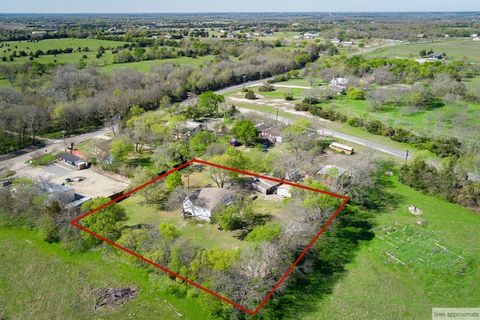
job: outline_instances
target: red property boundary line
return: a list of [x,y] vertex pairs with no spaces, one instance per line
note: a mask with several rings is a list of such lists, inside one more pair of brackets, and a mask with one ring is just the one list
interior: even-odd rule
[[[243,311],[251,315],[256,315],[286,279],[318,239],[349,201],[349,197],[326,191],[317,189],[283,180],[233,168],[227,167],[217,164],[198,159],[193,159],[176,167],[137,187],[87,213],[81,215],[71,221],[70,224],[83,231],[88,233],[97,238],[163,271],[168,274],[180,279],[197,288],[202,290]],[[104,237],[81,225],[80,221],[86,217],[105,208],[106,207],[123,199],[156,182],[176,171],[180,170],[189,166],[194,163],[201,164],[255,177],[280,183],[319,193],[322,193],[336,198],[343,199],[342,203],[305,248],[289,268],[282,276],[254,310],[250,310],[235,302],[168,269],[146,258],[141,255],[118,244]]]

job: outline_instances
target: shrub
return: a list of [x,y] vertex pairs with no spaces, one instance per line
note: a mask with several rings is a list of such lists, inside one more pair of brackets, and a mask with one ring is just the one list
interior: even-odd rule
[[245,239],[247,241],[257,243],[264,241],[267,242],[271,242],[279,237],[281,230],[281,225],[276,222],[272,222],[264,225],[257,226],[249,233]]
[[253,90],[248,90],[245,95],[245,98],[250,100],[254,100],[257,99],[257,98]]
[[259,91],[262,92],[270,92],[275,91],[275,87],[271,84],[267,83],[263,85],[258,88]]
[[350,87],[347,91],[347,95],[348,99],[353,100],[364,100],[365,98],[365,92],[362,90],[358,88]]
[[162,236],[168,239],[172,240],[178,238],[181,234],[181,233],[173,224],[167,223],[161,223],[159,226],[159,231]]
[[316,104],[320,103],[320,100],[316,97],[312,96],[308,96],[304,98],[303,103],[304,104]]
[[284,93],[284,97],[286,101],[293,101],[294,99],[293,93],[289,92],[285,92],[287,93]]
[[368,132],[379,135],[383,135],[385,131],[385,127],[381,121],[377,120],[373,120],[369,122],[368,123],[366,127],[366,128]]
[[363,125],[363,121],[362,119],[358,117],[353,117],[355,118],[350,118],[347,122],[347,124],[353,127],[362,127]]
[[217,222],[222,229],[231,231],[242,228],[244,224],[240,216],[240,207],[233,205],[225,207],[215,214],[213,218],[212,222]]

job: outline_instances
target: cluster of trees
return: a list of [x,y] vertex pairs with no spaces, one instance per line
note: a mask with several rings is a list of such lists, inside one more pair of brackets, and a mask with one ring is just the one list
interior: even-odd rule
[[468,173],[461,169],[457,164],[457,159],[453,158],[447,158],[439,169],[429,164],[423,158],[417,158],[410,164],[406,164],[401,168],[400,179],[401,181],[415,189],[431,195],[438,196],[450,202],[457,203],[475,210],[480,210],[480,182],[472,181],[468,179]]
[[452,156],[459,157],[462,153],[462,143],[457,139],[453,137],[439,137],[435,138],[417,134],[409,130],[402,128],[396,128],[385,124],[378,120],[368,120],[357,117],[348,117],[332,108],[325,108],[317,104],[312,104],[304,103],[296,106],[296,110],[307,111],[316,116],[334,121],[340,121],[348,124],[354,127],[362,127],[372,134],[381,135],[385,136],[395,141],[408,143],[421,149],[425,149],[430,151],[442,158]]
[[102,73],[92,66],[79,70],[73,65],[59,66],[55,68],[36,63],[30,63],[23,65],[3,65],[0,70],[1,75],[20,87],[21,93],[12,88],[2,88],[0,92],[0,109],[3,115],[0,125],[0,131],[13,132],[22,137],[63,130],[66,135],[88,128],[110,123],[116,119],[124,120],[128,118],[130,108],[135,104],[146,110],[170,106],[172,101],[178,101],[186,98],[188,92],[197,93],[215,89],[241,82],[244,76],[250,79],[260,78],[260,69],[264,76],[280,73],[288,69],[300,68],[308,61],[317,58],[300,50],[294,51],[278,51],[267,48],[259,50],[245,45],[243,49],[237,48],[241,54],[241,60],[237,61],[222,59],[206,64],[202,67],[182,66],[166,63],[154,68],[148,75],[129,69],[120,69],[109,75]]

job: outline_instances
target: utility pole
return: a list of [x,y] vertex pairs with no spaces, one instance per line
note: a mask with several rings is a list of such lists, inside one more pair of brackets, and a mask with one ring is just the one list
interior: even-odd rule
[[245,90],[246,86],[246,76],[244,75],[242,76],[243,80],[243,90]]
[[409,150],[407,149],[406,151],[405,162],[409,161],[408,160],[409,154]]
[[276,127],[278,127],[278,121],[279,107],[276,107]]

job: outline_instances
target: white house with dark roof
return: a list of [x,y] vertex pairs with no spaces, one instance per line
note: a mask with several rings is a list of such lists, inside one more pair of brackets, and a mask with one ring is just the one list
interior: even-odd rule
[[234,191],[222,188],[209,187],[196,190],[182,202],[184,216],[191,216],[206,221],[210,221],[213,213],[221,207],[228,205],[234,202],[236,193]]

